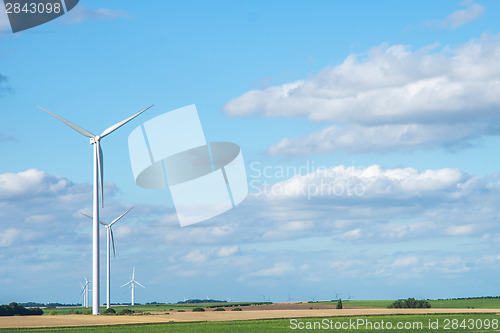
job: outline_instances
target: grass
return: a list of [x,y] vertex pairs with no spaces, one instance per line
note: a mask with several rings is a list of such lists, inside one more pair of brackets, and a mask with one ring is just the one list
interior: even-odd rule
[[[208,308],[242,306],[250,306],[260,304],[263,302],[217,302],[215,303],[202,303],[180,304],[159,304],[137,305],[132,306],[128,305],[112,305],[111,307],[118,312],[124,309],[130,309],[136,313],[151,312],[162,311],[191,310],[198,307]],[[92,307],[87,308],[83,307],[62,307],[58,308],[51,308],[43,309],[45,315],[65,315],[77,312],[81,314],[91,314],[92,310]],[[100,312],[103,314],[107,307],[100,307]]]
[[500,309],[500,298],[469,298],[465,299],[457,299],[437,300],[433,300],[429,301],[432,308],[470,308],[483,309],[487,308],[494,309]]
[[[352,300],[346,301],[342,300],[343,306],[354,306],[373,307],[386,308],[395,301],[393,300]],[[335,302],[327,302],[336,305],[338,301],[333,301]]]
[[[255,320],[249,321],[205,322],[153,324],[85,327],[65,328],[5,329],[1,332],[10,333],[36,333],[40,332],[79,333],[87,332],[126,333],[189,332],[219,333],[234,332],[291,332],[291,325],[295,325],[298,331],[326,331],[324,326],[322,330],[320,325],[343,325],[348,326],[350,322],[357,323],[360,319],[364,324],[368,321],[372,323],[372,329],[366,324],[351,329],[332,329],[328,326],[329,331],[356,332],[395,332],[398,324],[407,325],[422,325],[410,329],[402,330],[409,332],[440,332],[444,331],[463,332],[491,332],[499,329],[500,327],[490,327],[490,329],[481,329],[458,326],[463,322],[466,326],[475,323],[485,326],[486,322],[492,323],[495,319],[499,326],[500,317],[493,314],[444,314],[440,315],[402,315],[380,316],[341,317],[329,318],[308,318],[300,319],[293,324],[290,319]],[[393,329],[378,329],[374,326],[383,322],[386,328],[390,322]],[[430,328],[428,324],[437,322],[439,326]],[[445,331],[445,322],[449,321],[448,327]],[[307,329],[309,324],[311,329],[316,326],[317,330]],[[452,327],[453,322],[457,323],[457,327]],[[297,325],[302,325],[302,329]]]
[[[454,299],[432,300],[428,300],[431,305],[431,308],[464,308],[487,309],[500,309],[500,298],[488,297],[490,298],[472,298]],[[388,305],[392,304],[395,300],[352,300],[346,301],[342,300],[344,306],[355,306],[370,307],[387,308]],[[336,300],[329,302],[317,302],[320,303],[333,304],[337,304]]]

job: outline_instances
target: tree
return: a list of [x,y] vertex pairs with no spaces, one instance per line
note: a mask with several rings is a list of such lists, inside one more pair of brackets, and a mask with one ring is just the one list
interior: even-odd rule
[[425,300],[416,300],[413,298],[409,298],[405,300],[401,299],[394,302],[387,307],[389,308],[430,308],[431,306],[429,302]]
[[39,308],[30,309],[26,309],[25,307],[20,305],[15,302],[12,302],[8,305],[1,305],[0,308],[0,316],[11,316],[18,315],[22,316],[27,315],[42,315],[44,311]]
[[342,309],[343,307],[342,302],[343,301],[339,298],[337,302],[336,309]]

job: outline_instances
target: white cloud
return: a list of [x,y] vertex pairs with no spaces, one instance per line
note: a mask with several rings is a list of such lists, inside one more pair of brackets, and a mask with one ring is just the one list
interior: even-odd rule
[[411,151],[417,149],[447,147],[452,148],[457,147],[457,142],[465,141],[469,138],[481,136],[492,125],[486,124],[480,126],[472,127],[466,124],[451,124],[447,125],[439,124],[412,124],[369,126],[363,126],[355,124],[342,127],[332,126],[306,136],[293,138],[285,138],[269,147],[268,152],[270,156],[283,155],[301,155],[320,154],[341,151],[347,151],[354,154],[372,153],[376,152],[383,153],[399,151]]
[[199,250],[194,250],[190,252],[185,256],[183,258],[184,261],[192,263],[201,263],[205,262],[208,258],[208,255],[204,253],[203,253]]
[[409,257],[399,258],[395,259],[393,263],[392,264],[393,267],[406,267],[416,265],[419,261],[418,257],[412,256],[413,257]]
[[389,239],[397,239],[405,237],[419,236],[423,233],[429,233],[438,228],[434,223],[429,221],[421,222],[413,222],[399,221],[397,222],[389,222],[381,227],[381,237]]
[[475,3],[469,3],[465,9],[458,10],[448,15],[445,19],[438,23],[439,27],[450,29],[455,29],[485,14],[485,9],[482,5]]
[[360,228],[356,228],[358,229],[351,230],[343,234],[340,238],[344,240],[353,240],[358,239],[362,236],[361,235],[362,232]]
[[295,269],[291,264],[284,262],[277,262],[279,263],[275,263],[273,267],[265,269],[260,270],[256,272],[249,274],[249,276],[256,277],[272,277],[281,276],[286,274]]
[[225,246],[220,248],[217,253],[218,256],[225,257],[231,256],[235,254],[239,251],[239,246],[237,245],[233,245],[235,246]]
[[252,115],[289,117],[306,116],[311,121],[320,122],[341,123],[300,138],[287,138],[270,147],[269,154],[301,154],[322,153],[343,150],[356,153],[369,151],[381,152],[397,150],[410,150],[443,146],[468,144],[475,138],[487,135],[499,135],[500,131],[496,124],[500,118],[500,65],[497,60],[500,55],[500,35],[486,36],[455,47],[439,47],[434,44],[415,51],[404,45],[382,46],[373,48],[366,55],[351,55],[340,65],[325,69],[308,79],[248,92],[228,102],[222,109],[230,116],[247,116]]
[[462,235],[466,235],[470,234],[474,232],[474,225],[468,224],[470,225],[451,226],[447,228],[446,232],[451,235],[458,236]]
[[112,19],[122,17],[129,17],[129,14],[125,11],[120,9],[116,10],[105,8],[92,9],[86,7],[82,4],[80,4],[61,18],[63,23],[70,24],[80,23],[87,20],[101,20]]
[[466,176],[459,170],[448,168],[421,172],[412,168],[383,169],[377,165],[373,165],[366,168],[348,167],[341,165],[327,169],[320,169],[305,175],[296,175],[288,179],[273,185],[260,194],[272,200],[291,198],[298,198],[307,199],[323,197],[337,198],[346,197],[358,197],[360,201],[365,198],[390,197],[396,199],[415,197],[431,194],[438,191],[441,196],[447,191],[456,192],[459,184],[466,180]]
[[[142,293],[151,293],[148,300],[155,300],[158,294],[178,295],[170,301],[182,299],[182,289],[194,293],[185,297],[203,297],[207,293],[214,297],[232,297],[229,287],[251,298],[264,292],[274,300],[287,295],[273,295],[265,290],[269,285],[283,283],[302,295],[292,295],[297,299],[311,296],[309,283],[312,276],[317,282],[319,298],[331,291],[331,284],[319,283],[335,277],[339,289],[354,283],[361,286],[375,278],[378,285],[389,286],[400,279],[418,284],[427,276],[440,277],[467,272],[483,272],[490,267],[470,253],[457,253],[471,248],[450,248],[447,243],[454,239],[461,242],[466,237],[480,242],[481,254],[498,256],[498,247],[495,241],[499,211],[497,201],[500,194],[500,175],[482,178],[472,178],[455,169],[444,169],[419,172],[410,168],[383,169],[377,166],[358,168],[342,166],[333,171],[295,178],[296,185],[314,183],[314,179],[321,176],[327,180],[350,181],[368,186],[364,196],[302,196],[252,196],[245,203],[208,223],[195,228],[174,228],[152,227],[160,221],[173,222],[170,209],[138,205],[114,229],[117,254],[113,267],[115,277],[126,282],[133,265],[144,277],[139,280],[149,288]],[[71,290],[77,289],[82,268],[88,276],[91,266],[91,226],[87,218],[79,216],[79,211],[91,212],[91,189],[90,184],[75,184],[69,180],[36,169],[13,174],[0,174],[5,197],[0,200],[0,223],[4,231],[0,233],[0,280],[18,294],[44,299],[48,295],[59,300],[74,302]],[[118,216],[125,207],[114,201],[111,193],[102,212],[104,220]],[[127,301],[127,297],[116,289],[116,301]],[[170,285],[178,285],[181,291],[165,289],[165,280]],[[9,183],[18,176],[21,181],[17,188]],[[37,271],[37,282],[28,279],[32,271]],[[220,296],[211,290],[222,284]],[[355,295],[361,298],[362,292],[347,287]],[[37,190],[30,194],[24,189],[30,186]],[[148,280],[148,276],[158,281],[156,286]],[[197,289],[201,286],[212,286],[207,290]],[[493,235],[483,240],[484,233]],[[101,241],[105,241],[103,231]],[[45,286],[41,292],[39,285]]]
[[0,234],[0,247],[7,247],[12,245],[18,238],[21,233],[22,232],[18,229],[11,228],[9,229],[3,230]]
[[8,173],[0,174],[0,199],[11,199],[26,196],[31,196],[42,193],[49,194],[53,194],[69,188],[73,185],[67,180],[60,176],[50,176],[44,172],[36,169],[31,169],[29,170],[17,173]]

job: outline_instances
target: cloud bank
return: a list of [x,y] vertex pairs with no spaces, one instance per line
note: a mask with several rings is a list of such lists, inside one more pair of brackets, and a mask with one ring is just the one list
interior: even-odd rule
[[405,45],[384,45],[373,48],[364,55],[349,55],[341,65],[325,69],[310,78],[260,90],[253,90],[231,100],[223,107],[223,111],[230,116],[306,117],[309,121],[333,124],[324,129],[302,137],[288,137],[271,146],[268,152],[272,155],[304,155],[333,152],[341,150],[353,153],[400,151],[452,146],[461,147],[473,144],[475,138],[500,134],[497,124],[500,119],[500,64],[497,60],[500,55],[500,35],[485,35],[455,48],[449,46],[443,47],[434,44],[415,51]]
[[[377,281],[391,295],[391,283],[425,283],[425,276],[441,277],[445,281],[450,274],[472,273],[470,280],[477,279],[478,272],[487,272],[491,264],[497,262],[498,220],[500,213],[497,202],[500,195],[500,174],[482,178],[472,177],[457,169],[449,168],[421,171],[410,168],[385,169],[375,165],[364,168],[341,165],[290,177],[280,182],[261,186],[262,191],[252,195],[240,206],[205,223],[193,227],[179,228],[172,208],[138,205],[114,229],[117,257],[113,261],[114,277],[125,283],[132,265],[137,266],[136,274],[142,274],[141,282],[148,286],[141,296],[147,299],[178,301],[184,297],[205,297],[206,285],[210,284],[211,297],[221,297],[231,291],[251,300],[255,293],[268,293],[269,286],[285,283],[293,287],[294,297],[306,297],[311,283],[317,283],[318,292],[328,295],[332,273],[344,286],[353,283],[369,287],[369,281]],[[37,168],[20,172],[0,174],[0,221],[3,231],[0,235],[0,280],[11,292],[1,295],[7,303],[11,294],[18,300],[47,300],[42,295],[49,295],[59,301],[78,302],[80,270],[89,275],[91,266],[91,223],[78,212],[91,213],[91,184],[76,184],[65,177],[51,175]],[[106,183],[106,206],[102,213],[103,221],[111,220],[131,206],[117,202],[114,197],[118,190],[112,184]],[[460,248],[448,253],[451,244],[464,239],[481,247],[481,251]],[[418,247],[406,248],[410,244],[424,240],[427,248],[423,250]],[[119,290],[113,290],[117,300],[128,301]],[[178,286],[178,290],[165,292],[165,284]],[[105,244],[104,229],[100,240]],[[369,254],[364,252],[367,247],[372,248]],[[180,290],[191,292],[183,295]]]

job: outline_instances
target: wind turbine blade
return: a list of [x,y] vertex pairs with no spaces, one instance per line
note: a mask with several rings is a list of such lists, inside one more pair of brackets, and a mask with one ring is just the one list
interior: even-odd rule
[[111,226],[119,220],[125,215],[132,209],[134,208],[132,207],[129,209],[121,215],[112,221],[109,225]]
[[97,155],[98,164],[99,182],[99,188],[101,196],[100,195],[102,206],[103,209],[104,207],[104,202],[103,183],[103,157],[102,150],[100,145],[100,141],[96,141],[98,153],[97,151]]
[[135,283],[144,288],[147,288],[145,287],[141,284],[139,282],[135,281]]
[[106,136],[125,124],[133,119],[153,106],[154,104],[137,113],[118,123],[106,129],[100,136],[102,138]]
[[115,248],[114,239],[113,232],[111,227],[109,227],[110,236],[113,250],[113,254],[114,258],[116,256],[115,253]]
[[83,294],[85,292],[86,286],[85,286],[80,282],[82,289],[81,294]]
[[95,135],[86,130],[71,122],[47,110],[37,105],[35,105],[39,108],[53,116],[75,130],[81,134],[90,138],[94,138],[96,136]]
[[80,212],[80,214],[81,214],[91,219],[92,219],[92,216],[90,216],[84,213]]
[[132,281],[135,281],[135,265],[133,268]]
[[133,280],[130,281],[120,287],[124,287],[129,284],[133,282]]
[[[81,212],[79,213],[81,214],[89,218],[89,219],[93,219],[93,217]],[[100,224],[107,226],[109,224],[104,223],[106,222],[99,221]]]

